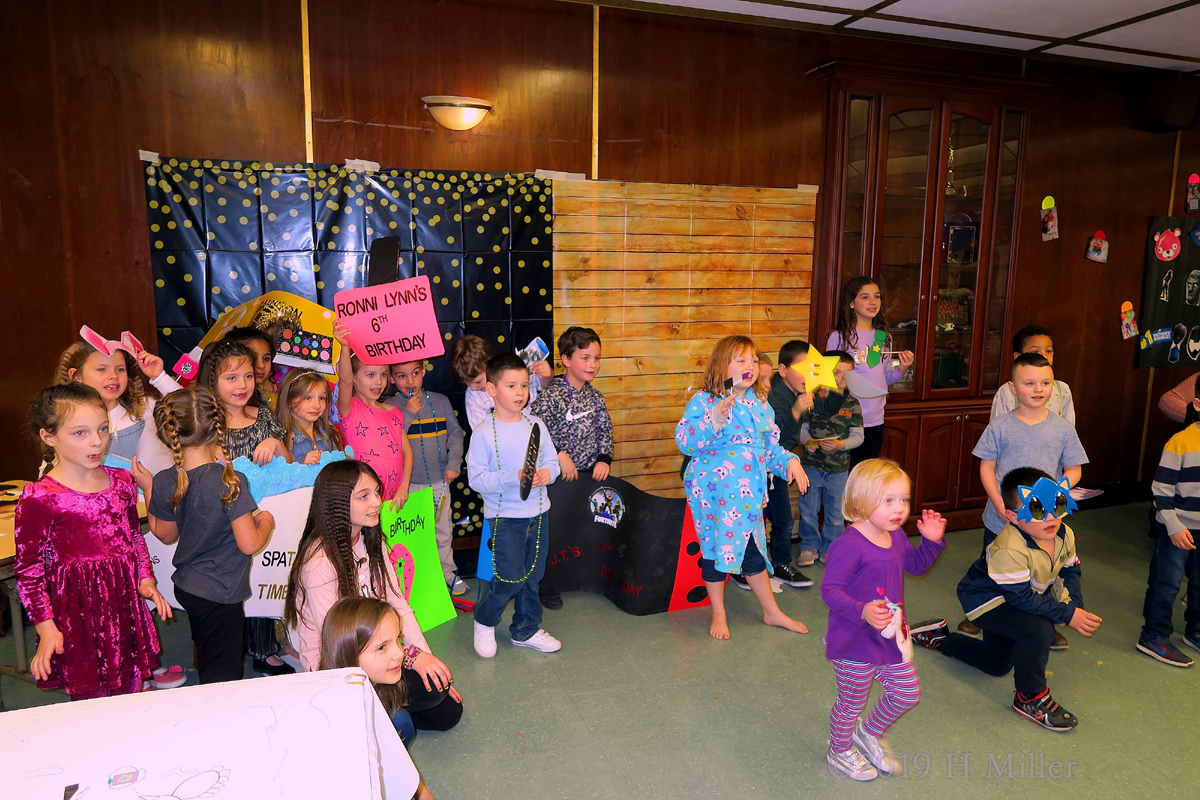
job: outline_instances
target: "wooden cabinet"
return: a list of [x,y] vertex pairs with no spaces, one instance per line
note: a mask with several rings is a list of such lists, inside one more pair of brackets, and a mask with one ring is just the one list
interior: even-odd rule
[[986,497],[979,482],[978,461],[970,453],[987,423],[990,399],[1000,384],[1009,333],[1010,262],[1015,249],[1027,97],[1044,87],[1023,80],[953,74],[862,62],[830,61],[816,69],[830,81],[825,180],[817,253],[814,340],[822,341],[835,324],[842,285],[862,274],[877,280],[883,292],[883,311],[894,350],[912,350],[916,357],[911,377],[890,387],[884,452],[904,464],[914,479],[913,509],[930,508],[951,517],[956,526],[977,524]]

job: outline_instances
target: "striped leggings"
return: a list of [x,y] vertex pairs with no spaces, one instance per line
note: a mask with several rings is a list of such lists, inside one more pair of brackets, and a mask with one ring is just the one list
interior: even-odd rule
[[845,660],[833,660],[838,696],[830,716],[831,747],[840,752],[850,748],[853,726],[866,705],[873,679],[878,679],[885,692],[879,699],[864,724],[866,731],[874,736],[882,735],[901,716],[919,703],[921,691],[918,677],[912,663],[881,665]]

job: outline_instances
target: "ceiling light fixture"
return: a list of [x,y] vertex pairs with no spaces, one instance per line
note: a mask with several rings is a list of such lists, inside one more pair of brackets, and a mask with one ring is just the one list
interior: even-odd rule
[[478,98],[455,96],[423,96],[421,100],[437,122],[448,129],[457,131],[468,130],[479,124],[492,109],[492,102]]

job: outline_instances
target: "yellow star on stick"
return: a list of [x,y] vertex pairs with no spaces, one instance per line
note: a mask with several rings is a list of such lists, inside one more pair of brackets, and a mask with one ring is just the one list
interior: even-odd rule
[[824,386],[838,392],[838,388],[834,375],[834,371],[840,360],[837,356],[824,356],[814,347],[810,343],[807,358],[803,361],[795,362],[789,367],[804,378],[806,392],[812,393],[819,387]]

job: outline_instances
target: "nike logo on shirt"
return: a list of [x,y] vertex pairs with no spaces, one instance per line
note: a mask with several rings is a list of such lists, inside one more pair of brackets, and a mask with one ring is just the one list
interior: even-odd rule
[[567,421],[574,421],[594,413],[595,409],[592,409],[587,411],[575,414],[569,411],[565,414]]

